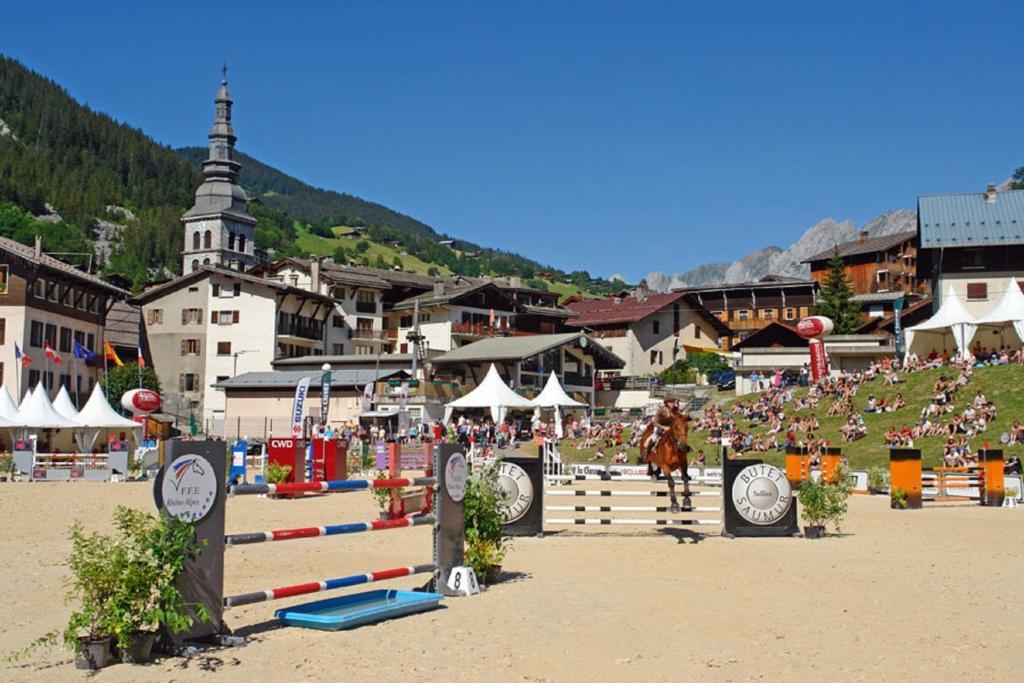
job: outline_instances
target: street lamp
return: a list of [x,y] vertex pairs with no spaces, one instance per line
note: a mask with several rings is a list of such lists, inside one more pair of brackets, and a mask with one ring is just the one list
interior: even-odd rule
[[244,354],[249,353],[255,352],[258,350],[239,350],[232,353],[233,361],[233,370],[232,377],[237,376],[237,365],[238,357]]

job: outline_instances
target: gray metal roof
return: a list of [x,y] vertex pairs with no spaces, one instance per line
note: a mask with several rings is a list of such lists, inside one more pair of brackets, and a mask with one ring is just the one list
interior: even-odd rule
[[0,237],[0,249],[32,263],[36,263],[45,268],[79,280],[105,290],[110,293],[127,297],[130,293],[100,278],[44,253],[37,257],[34,246],[25,245],[5,237]]
[[[305,376],[311,378],[311,387],[320,387],[322,371],[298,370],[287,371],[251,372],[242,374],[214,384],[213,387],[227,389],[294,389]],[[340,388],[361,387],[370,382],[408,374],[402,369],[383,369],[379,371],[364,369],[342,369],[332,371],[331,388]]]
[[[921,248],[989,246],[996,245],[1024,244],[1024,190],[1012,190],[1003,192],[954,194],[923,196],[918,198],[918,220]],[[986,194],[993,198],[988,200]]]
[[[413,358],[411,353],[386,353],[379,356],[375,354],[316,355],[309,355],[287,358],[283,358],[273,361],[273,366],[303,366],[315,363],[318,367],[324,363],[329,363],[333,365],[360,364],[374,364],[378,361],[383,365],[405,364],[410,365]],[[425,349],[425,355],[419,360],[429,360],[445,352],[437,349]]]
[[824,250],[801,261],[801,263],[809,263],[814,261],[827,260],[831,258],[837,248],[840,257],[847,257],[884,251],[891,249],[906,241],[913,239],[916,235],[916,230],[888,235],[869,237],[839,244],[832,248]]
[[455,349],[433,360],[437,364],[491,362],[503,360],[521,360],[560,346],[586,339],[586,350],[594,355],[599,362],[599,368],[621,368],[626,364],[620,358],[590,337],[580,332],[571,333],[500,337],[490,337]]
[[891,302],[906,296],[906,293],[901,291],[869,293],[855,295],[849,298],[852,301],[863,303],[872,303]]

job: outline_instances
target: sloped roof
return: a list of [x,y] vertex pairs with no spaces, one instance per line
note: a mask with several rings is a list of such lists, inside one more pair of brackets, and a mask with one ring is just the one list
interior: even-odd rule
[[588,327],[613,324],[626,324],[638,322],[668,306],[681,300],[685,301],[693,311],[714,327],[719,334],[730,334],[729,328],[700,304],[696,297],[686,291],[677,291],[648,295],[640,299],[634,296],[615,297],[593,300],[584,299],[569,303],[565,306],[576,314],[576,318],[566,321],[567,325],[574,327]]
[[986,200],[986,193],[981,192],[922,196],[918,198],[918,224],[922,248],[954,247],[975,247],[997,245],[1024,244],[1024,190],[993,192],[993,201]]
[[[839,256],[843,258],[873,253],[888,250],[916,237],[916,231],[910,231],[878,236],[843,243],[836,246]],[[809,263],[815,261],[828,260],[833,256],[835,249],[829,248],[805,259],[801,263]]]
[[[374,364],[379,361],[381,365],[405,364],[410,366],[413,359],[413,353],[385,353],[380,355],[353,354],[335,355],[326,354],[322,355],[309,355],[277,359],[271,362],[273,367],[302,366],[313,364],[318,368],[324,363],[329,363],[333,365],[360,364]],[[426,348],[420,358],[421,362],[430,360],[446,352],[442,350]]]
[[226,268],[209,265],[203,265],[196,270],[173,280],[151,288],[130,299],[129,303],[135,305],[142,305],[191,283],[205,278],[212,274],[264,286],[281,293],[290,294],[308,299],[315,299],[334,304],[334,299],[328,295],[314,293],[307,290],[286,285],[280,282]]
[[850,297],[850,300],[860,303],[875,303],[892,302],[907,297],[907,293],[900,291],[893,291],[891,292],[879,292],[858,294]]
[[577,314],[577,318],[568,323],[575,326],[585,326],[637,322],[684,297],[684,292],[671,292],[667,293],[650,294],[640,299],[635,296],[611,297],[595,300],[583,300],[572,302],[566,306]]
[[518,311],[522,310],[522,306],[506,293],[493,283],[487,282],[458,283],[452,282],[444,282],[443,291],[437,293],[430,291],[407,298],[394,304],[391,310],[402,310],[414,308],[417,299],[421,307],[443,305],[454,302],[463,297],[480,291],[493,290],[494,294],[506,300],[509,306],[501,310]]
[[568,333],[486,338],[450,351],[435,359],[434,364],[469,363],[490,362],[504,360],[521,360],[563,345],[586,339],[586,350],[593,353],[601,368],[621,368],[626,364],[620,358],[597,342],[581,332]]
[[[294,389],[303,378],[311,378],[311,387],[320,387],[323,373],[321,370],[281,370],[283,371],[248,372],[211,385],[216,388],[231,389]],[[408,374],[405,370],[398,369],[383,369],[379,371],[366,369],[341,369],[332,371],[331,388],[363,387],[366,383]]]
[[727,291],[743,289],[765,289],[795,287],[806,287],[817,288],[819,283],[810,279],[802,279],[776,275],[768,275],[757,281],[731,283],[724,283],[674,288],[672,292],[683,292],[690,293]]
[[42,384],[38,384],[21,406],[16,424],[21,427],[41,429],[54,428],[72,428],[81,426],[79,422],[70,420],[57,412],[50,401]]
[[755,332],[742,341],[732,345],[732,350],[740,350],[750,348],[765,348],[777,345],[787,348],[806,348],[809,344],[808,340],[798,334],[796,328],[779,321],[773,322]]
[[98,277],[88,273],[44,253],[38,256],[35,252],[35,248],[5,237],[0,237],[0,249],[26,260],[40,265],[46,268],[77,279],[116,294],[127,297],[131,293],[107,282]]

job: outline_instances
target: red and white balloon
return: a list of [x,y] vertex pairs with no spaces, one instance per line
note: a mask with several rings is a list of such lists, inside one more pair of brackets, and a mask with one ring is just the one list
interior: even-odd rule
[[153,413],[159,409],[162,403],[161,396],[152,390],[139,388],[126,392],[122,397],[121,402],[123,407],[136,415]]
[[811,339],[829,335],[833,331],[834,325],[832,320],[823,316],[811,316],[800,321],[797,325],[797,333],[802,337],[806,339]]

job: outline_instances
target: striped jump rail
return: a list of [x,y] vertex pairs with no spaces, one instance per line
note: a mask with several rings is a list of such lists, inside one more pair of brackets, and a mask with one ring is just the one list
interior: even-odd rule
[[235,495],[310,493],[330,493],[385,488],[399,488],[415,486],[432,486],[437,485],[437,477],[414,477],[408,478],[342,480],[307,482],[289,482],[274,484],[238,484],[230,486],[230,494]]
[[318,527],[306,527],[225,535],[225,542],[228,546],[252,544],[267,542],[290,540],[394,529],[433,524],[437,521],[433,515],[424,515],[387,520],[377,520],[365,522],[337,524]]
[[360,585],[417,574],[434,572],[438,567],[432,563],[427,563],[378,571],[315,582],[311,582],[225,597],[223,603],[225,609],[308,594]]
[[[571,490],[551,490],[545,489],[543,494],[545,497],[550,496],[583,496],[606,497],[610,496],[623,497],[669,497],[672,493],[667,490],[652,491],[644,490],[629,491],[623,490],[583,490],[579,489]],[[711,491],[691,491],[689,495],[692,497],[697,496],[708,496],[721,497],[722,493]],[[679,489],[676,496],[681,496],[684,494]]]
[[[553,505],[544,507],[544,511],[561,512],[655,512],[662,513],[671,512],[670,506],[632,506],[628,505],[620,506],[565,506]],[[691,507],[689,508],[681,508],[679,513],[722,512],[722,507]]]
[[700,519],[607,519],[585,518],[566,518],[564,519],[545,519],[545,525],[595,525],[602,526],[625,525],[660,526],[693,526],[697,525],[720,526],[720,520]]

